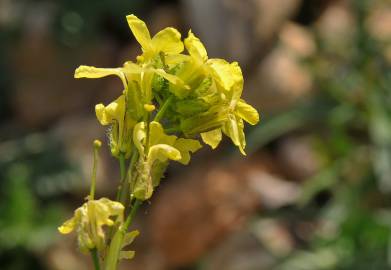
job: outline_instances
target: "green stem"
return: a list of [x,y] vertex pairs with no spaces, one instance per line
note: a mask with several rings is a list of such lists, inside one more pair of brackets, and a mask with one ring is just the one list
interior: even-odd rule
[[109,247],[108,254],[105,264],[105,270],[116,270],[119,261],[119,257],[123,242],[124,238],[133,219],[139,207],[142,203],[142,201],[136,200],[124,224],[118,228],[111,242]]
[[136,168],[137,160],[138,162],[139,155],[138,151],[135,150],[131,158],[128,169],[127,174],[127,187],[128,191],[127,193],[128,195],[131,194],[132,190],[132,187],[134,174],[133,174]]
[[122,152],[119,156],[120,172],[120,183],[117,194],[116,199],[118,201],[120,201],[121,195],[123,192],[124,187],[125,183],[126,170],[125,157],[123,153]]
[[144,114],[144,118],[146,133],[145,144],[144,157],[149,151],[149,138],[150,122],[151,114],[148,112],[146,112],[145,116]]
[[159,55],[162,62],[164,71],[167,72],[169,71],[169,67],[166,63],[165,59],[165,55],[164,52],[160,52]]
[[127,205],[127,201],[129,197],[130,192],[130,186],[132,178],[132,173],[136,164],[138,157],[138,152],[135,150],[133,150],[128,169],[124,178],[121,185],[122,185],[121,192],[119,197],[119,201],[125,206]]
[[94,266],[95,270],[100,270],[100,265],[99,260],[98,253],[96,248],[92,249],[90,251]]
[[121,153],[119,158],[120,166],[120,173],[121,179],[122,181],[125,177],[126,170],[125,157],[123,153]]
[[132,207],[131,211],[126,220],[124,224],[125,231],[126,230],[127,230],[133,220],[134,217],[142,203],[142,201],[137,199],[136,198],[134,205]]
[[101,142],[97,140],[95,140],[93,145],[94,147],[93,154],[93,167],[91,179],[90,195],[88,199],[93,200],[95,196],[96,184],[97,165],[98,159],[98,151],[101,146]]
[[159,122],[166,111],[168,107],[171,103],[173,99],[173,98],[172,94],[164,103],[159,110],[154,119],[154,121]]

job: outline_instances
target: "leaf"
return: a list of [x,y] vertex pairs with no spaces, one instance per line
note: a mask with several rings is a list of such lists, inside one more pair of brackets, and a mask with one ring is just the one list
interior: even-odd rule
[[133,231],[126,233],[122,244],[122,248],[123,248],[131,244],[138,235],[140,234],[138,230],[133,230]]
[[175,104],[175,111],[184,116],[185,117],[190,117],[206,111],[209,107],[207,103],[202,100],[192,99],[186,99],[182,100],[178,100]]
[[133,259],[135,255],[135,251],[120,251],[119,257],[120,261],[122,259],[129,259],[127,260]]

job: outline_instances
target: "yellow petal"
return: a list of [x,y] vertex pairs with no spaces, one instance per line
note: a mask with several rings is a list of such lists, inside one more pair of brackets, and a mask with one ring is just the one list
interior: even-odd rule
[[236,84],[239,88],[243,83],[243,78],[241,70],[237,62],[229,63],[222,59],[209,59],[207,63],[211,69],[212,75],[219,85],[221,85],[225,90],[229,91]]
[[219,128],[207,132],[201,133],[201,137],[204,142],[205,143],[211,146],[212,149],[215,149],[219,144],[222,139],[222,136],[221,129]]
[[74,78],[100,78],[112,75],[114,75],[118,76],[121,80],[123,84],[125,90],[127,87],[127,85],[124,73],[123,73],[121,68],[97,68],[93,66],[84,66],[82,65],[75,70]]
[[126,17],[128,24],[133,34],[142,47],[143,51],[151,50],[152,46],[150,34],[148,29],[144,21],[140,20],[139,18],[132,14],[127,16]]
[[251,106],[252,105],[247,104],[244,100],[240,100],[237,104],[236,106],[235,113],[240,117],[252,125],[254,125],[258,123],[259,121],[259,115],[256,109]]
[[102,125],[107,125],[111,124],[111,119],[108,119],[107,115],[105,111],[105,106],[102,104],[98,104],[95,106],[95,110],[97,118]]
[[243,122],[240,118],[235,117],[235,116],[230,114],[229,116],[229,120],[227,121],[223,127],[223,130],[226,135],[231,138],[232,142],[239,148],[240,152],[244,155],[247,155],[244,151],[245,145],[246,145],[245,138],[243,130],[244,127]]
[[123,72],[126,74],[138,74],[142,72],[143,70],[144,69],[137,64],[131,61],[128,61],[124,63]]
[[154,72],[159,75],[166,79],[171,83],[180,87],[187,89],[187,90],[191,88],[183,82],[183,80],[176,76],[165,72],[164,70],[160,69],[153,69]]
[[68,234],[73,231],[76,225],[75,219],[74,217],[64,222],[64,224],[62,226],[58,227],[59,232],[62,234]]
[[102,125],[107,125],[113,123],[115,120],[121,127],[124,123],[125,107],[125,97],[126,96],[122,95],[121,96],[111,103],[105,107],[103,104],[96,104],[95,109],[96,115],[99,121]]
[[155,160],[158,160],[162,162],[166,161],[167,159],[174,160],[179,160],[181,159],[181,155],[179,151],[175,148],[172,146],[165,144],[157,144],[150,147],[148,155],[148,162],[151,166],[153,164]]
[[181,163],[183,164],[186,165],[190,162],[190,152],[193,153],[200,149],[202,146],[198,140],[189,139],[179,138],[175,143],[175,148],[179,150],[181,154],[181,159],[177,161]]
[[180,54],[170,54],[165,56],[165,61],[168,66],[172,67],[179,64],[190,60],[192,58],[188,55]]
[[97,248],[100,252],[104,249],[105,237],[106,233],[103,226],[111,226],[116,222],[123,223],[123,215],[124,207],[121,203],[104,198],[97,200],[89,200],[80,207],[75,210],[74,217],[65,222],[59,229],[60,233],[66,234],[72,232],[73,230],[77,233],[79,246],[81,250],[85,250],[86,251],[93,248]]
[[174,145],[175,142],[177,137],[174,135],[169,135],[165,134],[164,130],[160,123],[155,121],[150,122],[150,127],[149,131],[150,133],[149,138],[149,142],[150,146],[156,145],[157,144],[161,144]]
[[[108,217],[111,216],[117,216],[118,218],[117,220],[121,222],[123,221],[123,212],[125,208],[122,203],[115,201],[111,201],[110,199],[106,198],[102,198],[97,201],[101,204],[102,209],[104,204],[105,208],[106,206],[105,210],[104,210]],[[108,223],[111,223],[112,225],[112,221]]]
[[171,27],[167,27],[156,34],[152,39],[152,45],[156,53],[157,52],[163,52],[169,54],[177,54],[181,53],[184,49],[184,46],[181,40],[181,34],[175,29]]
[[206,50],[200,39],[193,34],[191,30],[190,30],[188,34],[188,37],[184,40],[185,46],[190,55],[196,59],[201,62],[205,62],[208,58]]

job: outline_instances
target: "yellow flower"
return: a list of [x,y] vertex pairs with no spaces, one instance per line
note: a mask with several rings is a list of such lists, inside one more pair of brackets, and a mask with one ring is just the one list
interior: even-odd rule
[[[185,119],[181,123],[181,128],[186,135],[191,136],[200,133],[203,141],[214,149],[218,146],[222,138],[222,133],[226,134],[240,150],[244,155],[245,141],[245,136],[243,130],[244,126],[243,119],[254,126],[259,120],[259,116],[257,111],[240,98],[243,88],[243,78],[241,70],[237,62],[229,63],[222,59],[210,59],[206,61],[204,69],[208,70],[214,83],[210,85],[208,90],[206,91],[207,95],[202,94],[199,98],[212,106],[206,111]],[[200,41],[190,33],[188,40],[185,40],[186,49],[197,59],[198,63],[206,60],[207,56]]]
[[110,140],[110,145],[111,151],[113,156],[117,157],[121,154],[124,154],[127,159],[130,155],[132,142],[130,137],[133,128],[136,123],[126,112],[126,104],[125,97],[126,96],[122,95],[105,107],[103,104],[98,104],[95,106],[95,110],[97,118],[102,125],[111,125],[110,134],[109,132]]
[[189,89],[189,87],[178,77],[174,75],[167,73],[163,69],[155,68],[149,65],[144,65],[142,67],[130,61],[127,61],[122,69],[123,72],[128,81],[132,82],[136,82],[141,90],[141,97],[143,104],[150,105],[153,97],[152,90],[152,84],[154,76],[158,75],[162,77],[171,83],[185,89]]
[[[77,68],[75,72],[75,78],[100,78],[113,75],[118,76],[121,80],[123,84],[125,93],[127,95],[135,95],[138,91],[138,98],[142,100],[143,104],[150,104],[152,97],[152,89],[151,91],[152,80],[155,75],[160,76],[167,80],[171,83],[180,87],[187,89],[190,88],[181,79],[174,75],[170,74],[159,68],[155,68],[150,65],[139,66],[139,65],[130,61],[125,62],[123,67],[119,68],[97,68],[93,66],[85,66],[83,65]],[[141,101],[136,99],[132,105],[137,105]],[[133,85],[135,81],[138,85]]]
[[181,40],[181,34],[175,29],[171,27],[167,27],[159,32],[152,38],[148,29],[144,21],[141,20],[133,14],[126,17],[128,24],[132,32],[136,39],[142,47],[143,55],[138,59],[141,59],[141,62],[146,62],[150,60],[161,53],[168,54],[178,54],[182,52],[184,48],[183,44]]
[[152,81],[155,75],[161,76],[174,85],[178,85],[185,89],[189,89],[180,78],[167,73],[162,69],[157,69],[149,66],[141,67],[133,62],[127,61],[122,68],[98,68],[91,66],[81,66],[75,70],[75,78],[99,78],[112,75],[118,76],[124,84],[124,92],[120,97],[108,105],[97,104],[95,108],[96,114],[99,121],[102,125],[112,125],[110,132],[110,145],[113,156],[119,157],[120,152],[124,154],[127,159],[130,155],[131,151],[131,135],[134,124],[143,117],[144,111],[151,112],[154,108],[152,104]]
[[188,69],[192,71],[193,74],[196,71],[201,71],[204,76],[211,76],[215,82],[225,90],[229,91],[235,83],[242,82],[243,84],[243,79],[241,71],[232,66],[238,66],[236,61],[231,64],[226,61],[222,59],[215,58],[209,59],[205,48],[199,38],[194,35],[190,30],[188,36],[184,42],[186,48],[190,55],[192,60],[191,65]]
[[135,125],[133,139],[135,147],[137,148],[140,154],[140,162],[139,176],[134,185],[133,192],[136,197],[141,200],[147,200],[152,194],[153,188],[159,184],[158,180],[151,178],[155,174],[153,170],[154,168],[163,169],[158,165],[165,164],[169,160],[174,160],[186,165],[190,160],[190,152],[194,153],[201,148],[201,144],[197,140],[178,138],[173,135],[166,135],[160,123],[153,121],[149,124],[149,129],[147,130],[145,123],[141,122]]
[[184,41],[185,46],[189,54],[197,63],[201,64],[205,63],[208,59],[207,51],[206,51],[205,47],[202,43],[199,38],[194,35],[191,30],[188,32],[188,36]]
[[98,200],[89,200],[80,207],[76,209],[72,218],[68,220],[61,226],[58,229],[60,233],[65,234],[71,233],[72,231],[76,231],[78,238],[78,243],[81,250],[86,252],[87,251],[95,248],[100,251],[104,249],[106,240],[104,226],[113,226],[116,222],[123,223],[123,218],[124,206],[118,202],[112,201],[106,198],[102,198]]
[[[177,64],[180,68],[176,71],[176,75],[182,79],[186,84],[194,88],[200,83],[200,78],[207,75],[206,73],[205,64],[208,58],[205,48],[201,42],[190,30],[187,37],[184,41],[185,46],[190,56],[183,55],[171,57],[167,57],[167,61],[170,63],[172,62]],[[180,98],[184,98],[190,94],[190,92],[179,85],[170,84],[170,91],[176,96]]]
[[259,122],[259,114],[253,107],[240,98],[243,88],[243,76],[240,68],[236,61],[230,64],[223,60],[219,59],[214,59],[214,61],[210,61],[210,64],[215,73],[215,78],[226,93],[226,105],[222,105],[222,109],[221,114],[228,116],[223,123],[221,128],[214,129],[210,131],[201,133],[201,137],[204,142],[212,147],[213,149],[217,147],[222,138],[221,131],[229,137],[230,137],[234,145],[238,146],[242,154],[245,155],[244,149],[246,144],[245,139],[243,119],[244,120],[253,126]]

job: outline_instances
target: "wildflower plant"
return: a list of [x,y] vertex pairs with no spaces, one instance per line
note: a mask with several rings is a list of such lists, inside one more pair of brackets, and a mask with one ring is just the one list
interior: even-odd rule
[[98,68],[91,66],[81,66],[75,70],[75,78],[99,78],[113,75],[119,77],[123,85],[123,89],[118,98],[108,105],[96,104],[95,110],[98,121],[103,125],[109,127],[109,146],[113,157],[119,160],[121,176],[117,196],[114,201],[106,198],[95,199],[95,185],[98,150],[102,144],[98,141],[94,141],[94,163],[90,195],[82,206],[75,210],[74,216],[59,227],[59,231],[64,234],[76,231],[80,250],[91,253],[96,269],[115,270],[121,258],[131,259],[135,254],[126,248],[138,234],[138,231],[127,231],[138,208],[144,201],[150,199],[159,183],[170,161],[175,161],[185,165],[189,163],[192,155],[202,147],[201,141],[214,149],[218,146],[224,134],[230,138],[243,155],[245,147],[244,121],[254,125],[259,121],[258,112],[241,98],[243,87],[243,78],[241,70],[237,62],[230,63],[222,59],[209,59],[205,47],[190,30],[183,42],[181,35],[176,29],[169,27],[162,30],[152,37],[145,23],[134,15],[128,15],[126,19],[133,34],[141,46],[142,52],[135,62],[128,61],[120,68]]

